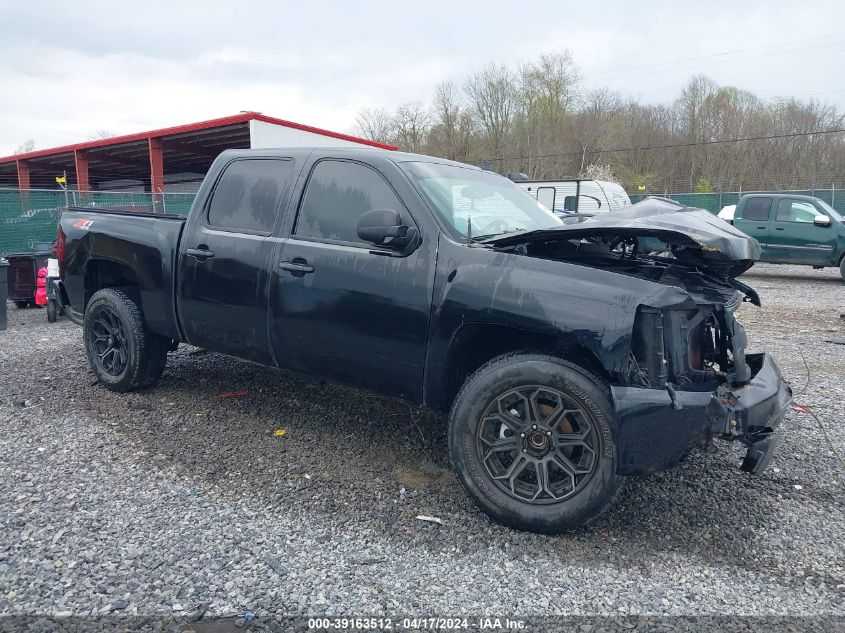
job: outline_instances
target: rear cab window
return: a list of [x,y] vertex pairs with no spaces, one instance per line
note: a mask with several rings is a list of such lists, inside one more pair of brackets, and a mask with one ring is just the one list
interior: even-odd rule
[[208,207],[207,222],[212,227],[230,231],[268,235],[272,233],[280,205],[289,193],[292,182],[294,163],[293,159],[259,158],[235,160],[226,167],[216,185]]
[[747,200],[743,212],[743,219],[758,221],[768,221],[770,216],[771,209],[773,201],[771,197],[755,197]]

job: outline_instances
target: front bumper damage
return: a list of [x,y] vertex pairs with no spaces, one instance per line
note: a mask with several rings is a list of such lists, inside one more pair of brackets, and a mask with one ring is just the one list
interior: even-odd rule
[[623,474],[637,474],[657,471],[674,466],[693,446],[702,445],[711,437],[740,441],[749,448],[740,468],[757,475],[767,467],[777,442],[780,423],[792,400],[792,392],[773,359],[768,354],[748,354],[745,359],[751,372],[748,382],[737,388],[724,383],[714,391],[683,391],[669,386],[665,389],[618,386],[611,387],[618,428],[618,473]]

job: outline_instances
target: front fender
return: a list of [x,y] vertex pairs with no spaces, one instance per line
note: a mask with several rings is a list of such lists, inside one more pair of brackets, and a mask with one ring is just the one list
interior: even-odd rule
[[485,323],[534,333],[557,340],[571,341],[593,354],[614,382],[621,383],[629,364],[632,334],[638,306],[644,304],[660,308],[692,303],[691,296],[683,289],[598,269],[562,262],[456,244],[445,238],[441,238],[433,298],[429,353],[426,370],[426,402],[436,402],[446,391],[443,368],[447,366],[449,348],[455,334],[465,323]]

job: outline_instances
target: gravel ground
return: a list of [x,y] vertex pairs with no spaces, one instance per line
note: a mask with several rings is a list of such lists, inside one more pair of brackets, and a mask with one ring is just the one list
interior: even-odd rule
[[[738,470],[743,450],[720,442],[717,454],[696,453],[674,470],[630,481],[613,511],[581,531],[555,538],[516,532],[489,521],[466,497],[447,467],[444,419],[434,414],[420,415],[402,403],[260,367],[183,346],[171,356],[162,382],[153,389],[120,396],[92,383],[82,347],[81,329],[66,320],[48,325],[44,311],[9,308],[9,330],[0,333],[0,614],[189,614],[200,604],[209,616],[280,613],[445,615],[454,614],[629,614],[845,615],[845,518],[842,470],[811,415],[791,412],[785,421],[787,431],[768,472],[756,479]],[[843,384],[845,347],[824,341],[845,334],[843,287],[837,271],[760,264],[742,278],[761,293],[763,309],[747,305],[740,311],[754,350],[771,351],[794,386],[797,401],[814,409],[826,424],[837,450],[845,456]],[[248,397],[219,398],[216,393],[248,390]],[[441,518],[444,526],[415,519],[422,514]]]

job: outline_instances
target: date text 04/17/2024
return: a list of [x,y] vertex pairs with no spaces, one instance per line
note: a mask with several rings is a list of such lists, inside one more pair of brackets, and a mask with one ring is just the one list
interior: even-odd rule
[[525,630],[526,622],[522,620],[505,617],[480,617],[476,618],[458,617],[417,617],[397,619],[386,618],[317,618],[308,619],[308,628],[314,630],[490,630]]

